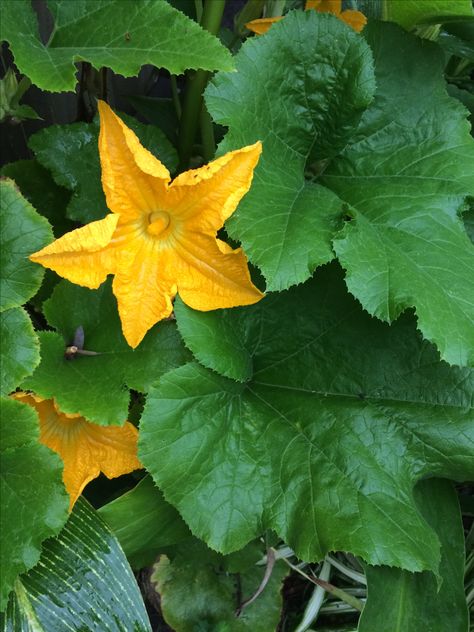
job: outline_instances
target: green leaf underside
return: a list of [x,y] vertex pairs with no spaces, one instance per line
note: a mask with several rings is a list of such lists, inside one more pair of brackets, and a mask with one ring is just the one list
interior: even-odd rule
[[182,74],[186,69],[233,70],[231,55],[217,39],[167,3],[153,0],[78,0],[49,0],[48,5],[53,15],[54,29],[47,47],[39,40],[36,15],[29,0],[4,0],[2,6],[0,39],[5,40],[10,44],[18,69],[30,78],[40,89],[57,92],[74,90],[76,83],[76,68],[73,62],[88,61],[97,69],[107,67],[126,77],[137,75],[142,65],[149,64],[168,69],[171,73]]
[[363,111],[373,98],[374,84],[371,52],[365,41],[333,16],[308,12],[292,12],[262,37],[247,41],[236,58],[238,74],[217,74],[206,91],[206,103],[215,121],[230,128],[218,151],[222,153],[261,140],[263,144],[263,153],[256,169],[251,189],[239,206],[238,211],[226,225],[231,236],[241,241],[249,259],[261,269],[267,280],[267,290],[281,290],[307,279],[316,267],[332,259],[331,238],[342,224],[343,204],[339,198],[321,184],[305,181],[305,171],[310,165],[330,159],[345,145],[356,129]]
[[0,540],[0,565],[2,573],[2,579],[0,591],[0,612],[6,607],[8,595],[17,576],[33,567],[40,558],[41,544],[45,539],[58,533],[66,521],[69,500],[62,483],[62,463],[59,457],[46,447],[39,443],[39,427],[37,414],[32,408],[20,402],[9,399],[0,399],[1,452],[0,497],[1,522],[2,526]]
[[31,374],[40,361],[39,350],[39,343],[30,319],[26,312],[21,308],[12,308],[0,314],[1,365],[0,380],[0,395],[7,395],[15,389],[25,377]]
[[65,211],[71,196],[71,192],[55,183],[49,171],[36,160],[21,160],[2,166],[1,174],[14,180],[23,195],[42,216],[46,217],[52,226],[55,237],[59,237],[65,233],[75,228],[74,223],[66,218]]
[[465,559],[463,530],[457,495],[448,481],[435,479],[422,481],[415,487],[415,498],[422,513],[427,521],[436,532],[441,542],[441,561],[439,570],[442,582],[439,592],[435,576],[427,572],[414,574],[394,568],[378,567],[369,567],[365,569],[368,582],[368,600],[359,622],[358,632],[436,632],[465,632],[468,628],[468,614],[464,588],[464,569]]
[[191,536],[189,530],[174,507],[165,501],[162,494],[152,481],[151,477],[147,476],[132,490],[100,508],[98,513],[113,531],[133,568],[139,569],[152,563],[156,558],[160,550],[175,544]]
[[[42,166],[50,170],[57,184],[73,191],[66,213],[70,219],[86,223],[103,218],[108,212],[101,182],[101,172],[98,148],[99,122],[97,118],[93,123],[74,123],[66,126],[60,125],[53,126],[40,130],[29,139],[29,144]],[[132,117],[120,113],[121,117],[137,135],[144,146],[162,161],[173,172],[177,165],[177,153],[161,130],[157,127],[141,123]]]
[[442,23],[446,18],[459,16],[460,18],[473,15],[471,0],[423,0],[423,3],[418,0],[385,0],[385,19],[398,23],[406,28],[410,28],[418,24],[426,21]]
[[[162,377],[150,390],[140,424],[139,457],[169,502],[175,505],[193,532],[215,549],[225,552],[236,550],[268,528],[274,529],[304,560],[321,559],[328,550],[349,550],[371,563],[393,565],[411,570],[438,569],[439,539],[422,518],[413,501],[412,488],[418,478],[439,475],[467,481],[474,473],[474,416],[471,408],[473,376],[469,369],[452,368],[440,361],[436,350],[417,335],[412,317],[404,316],[390,327],[368,316],[345,290],[340,269],[330,266],[305,285],[266,299],[246,310],[249,326],[239,325],[246,338],[244,346],[252,352],[252,380],[240,385],[192,363]],[[221,313],[230,330],[235,325],[235,309]],[[212,369],[219,370],[219,363],[207,362]]]
[[[89,290],[62,280],[56,287],[51,298],[43,304],[43,310],[49,324],[61,333],[47,331],[39,332],[41,352],[41,362],[31,377],[27,378],[22,386],[45,398],[54,398],[62,412],[80,414],[92,422],[103,425],[120,425],[126,420],[130,398],[129,388],[143,392],[163,373],[184,363],[189,357],[181,342],[174,323],[162,322],[154,327],[135,350],[130,348],[123,337],[115,299],[112,293],[110,279],[97,290]],[[65,347],[72,344],[76,329],[82,325],[85,334],[84,349],[100,353],[95,356],[80,356],[70,360],[65,357]]]
[[0,185],[0,311],[14,307],[19,307],[32,297],[36,292],[41,284],[44,272],[42,268],[28,260],[28,256],[52,241],[53,237],[51,229],[46,219],[40,216],[21,194],[12,180],[2,178]]
[[43,631],[47,632],[67,630],[82,632],[86,630],[152,632],[137,584],[121,548],[109,529],[87,502],[80,497],[66,525],[57,538],[51,539],[44,543],[40,562],[31,571],[20,578],[10,599],[4,622],[6,629]]
[[[363,31],[374,53],[376,89],[375,99],[367,108],[374,86],[373,64],[363,39],[332,17],[309,12],[292,12],[263,36],[245,44],[236,58],[238,74],[217,74],[206,92],[206,102],[215,120],[230,129],[219,150],[223,152],[262,138],[264,150],[251,190],[227,225],[232,237],[241,241],[249,259],[263,270],[269,290],[281,290],[308,278],[316,266],[333,258],[331,243],[345,271],[348,287],[370,313],[391,323],[406,308],[415,307],[421,333],[438,346],[444,360],[461,365],[474,363],[474,251],[458,215],[463,210],[465,197],[474,192],[474,146],[463,106],[447,96],[443,76],[443,55],[436,45],[416,39],[393,24],[374,23]],[[305,166],[318,176],[310,183],[302,177]],[[295,203],[295,193],[310,191],[301,206]],[[350,43],[352,54],[341,60],[338,56]],[[347,81],[338,80],[339,92],[331,85],[340,73]],[[342,216],[348,220],[340,231]]]
[[226,558],[208,549],[201,542],[194,540],[188,549],[184,549],[171,561],[163,555],[156,566],[152,579],[156,584],[156,589],[160,596],[160,603],[165,620],[177,632],[194,632],[198,630],[220,630],[228,632],[236,632],[247,630],[251,632],[266,632],[277,629],[281,614],[282,601],[280,592],[282,580],[289,570],[282,562],[277,562],[273,570],[271,578],[263,592],[256,601],[243,610],[240,616],[236,617],[235,612],[240,603],[254,594],[263,578],[265,567],[259,566],[252,566],[237,575],[224,572]]

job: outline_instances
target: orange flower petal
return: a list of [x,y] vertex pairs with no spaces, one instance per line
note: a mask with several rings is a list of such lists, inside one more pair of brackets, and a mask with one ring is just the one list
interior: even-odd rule
[[233,213],[241,199],[249,190],[252,182],[254,169],[259,159],[262,149],[262,143],[258,142],[253,145],[231,152],[198,169],[188,171],[178,176],[172,183],[169,190],[168,201],[174,215],[185,221],[187,228],[200,231],[214,235],[217,231]]
[[99,101],[100,122],[99,149],[102,171],[102,183],[109,209],[114,213],[120,214],[124,221],[136,218],[143,212],[151,212],[159,208],[161,198],[170,180],[170,175],[166,167],[146,149],[141,144],[134,132],[117,116],[105,102]]
[[70,511],[81,494],[85,486],[102,472],[110,479],[143,467],[137,456],[138,430],[127,421],[122,427],[104,427],[89,423],[78,415],[68,415],[59,411],[53,399],[45,400],[32,394],[16,393],[14,397],[35,408],[38,413],[40,421],[40,442],[59,454],[64,463],[63,480],[70,497]]
[[245,27],[249,30],[259,35],[266,33],[274,23],[282,19],[283,16],[276,16],[278,17],[256,19],[245,24]]
[[362,13],[358,11],[352,10],[346,10],[341,13],[339,17],[343,21],[349,26],[353,28],[357,32],[362,31],[367,22],[366,16]]
[[306,10],[313,9],[319,12],[328,12],[333,14],[338,17],[341,12],[342,0],[307,0],[305,7]]
[[108,274],[114,272],[114,255],[112,250],[107,249],[115,232],[119,217],[111,214],[102,220],[96,221],[66,234],[41,250],[31,255],[29,259],[54,271],[61,276],[76,284],[91,288],[97,288],[106,278]]
[[178,291],[183,301],[195,310],[207,311],[222,308],[253,304],[259,301],[264,296],[252,283],[250,277],[245,256],[241,249],[233,250],[225,243],[204,235],[197,234],[179,239],[175,247],[176,259],[176,266],[179,270]]
[[173,308],[171,300],[176,294],[176,284],[173,280],[176,273],[175,267],[170,262],[167,257],[167,252],[160,252],[161,241],[144,237],[141,242],[141,246],[126,266],[122,266],[113,281],[113,292],[117,298],[123,333],[129,345],[133,348],[137,347],[147,332],[154,324],[170,315]]

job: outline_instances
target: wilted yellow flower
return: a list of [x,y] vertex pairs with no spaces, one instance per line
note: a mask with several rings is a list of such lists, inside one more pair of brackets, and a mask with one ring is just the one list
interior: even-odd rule
[[63,481],[70,498],[70,511],[86,485],[102,473],[110,479],[143,467],[137,456],[138,430],[128,421],[122,427],[114,426],[103,427],[89,422],[79,415],[65,414],[59,410],[53,399],[44,399],[33,394],[18,392],[11,396],[35,408],[39,416],[40,424],[40,442],[56,452],[64,462]]

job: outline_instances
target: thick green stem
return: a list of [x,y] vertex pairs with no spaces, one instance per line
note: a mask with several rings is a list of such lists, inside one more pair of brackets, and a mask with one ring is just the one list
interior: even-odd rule
[[211,117],[204,103],[203,103],[200,116],[200,125],[203,156],[205,162],[209,162],[214,158],[216,147],[213,125]]
[[170,77],[172,97],[173,103],[175,110],[178,121],[181,117],[181,104],[178,91],[177,80],[176,75],[171,75]]
[[[179,171],[182,171],[188,168],[193,146],[200,120],[201,112],[203,101],[203,92],[210,75],[209,71],[199,70],[188,77],[188,83],[180,123],[179,139],[178,148],[180,160]],[[206,0],[203,9],[201,24],[202,27],[215,35],[218,33],[225,5],[225,0]]]

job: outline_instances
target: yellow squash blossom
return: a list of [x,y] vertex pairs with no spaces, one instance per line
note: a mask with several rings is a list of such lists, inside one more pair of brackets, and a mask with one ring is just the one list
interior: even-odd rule
[[128,421],[122,427],[114,426],[105,427],[90,423],[80,416],[62,413],[52,399],[44,399],[33,394],[18,392],[11,396],[35,408],[39,416],[40,424],[40,442],[56,452],[64,462],[63,481],[70,498],[70,511],[86,485],[102,473],[110,479],[143,467],[137,456],[138,430]]
[[203,167],[183,173],[171,182],[170,174],[164,165],[141,145],[137,137],[104,102],[99,102],[100,121],[99,149],[102,171],[102,182],[108,207],[113,212],[102,219],[68,233],[29,258],[74,283],[95,289],[111,274],[115,275],[113,283],[124,335],[130,346],[137,347],[150,327],[172,313],[172,300],[177,292],[190,307],[203,311],[256,303],[264,296],[251,282],[246,258],[241,249],[232,250],[228,245],[216,238],[217,232],[234,211],[241,199],[250,188],[254,170],[261,152],[261,142],[229,153]]
[[[356,31],[359,32],[363,29],[367,21],[363,13],[353,10],[341,11],[342,0],[306,0],[305,10],[313,9],[322,13],[331,13],[346,23]],[[272,24],[282,19],[283,15],[278,17],[257,19],[250,22],[245,25],[248,29],[257,34],[263,34],[268,31]]]

